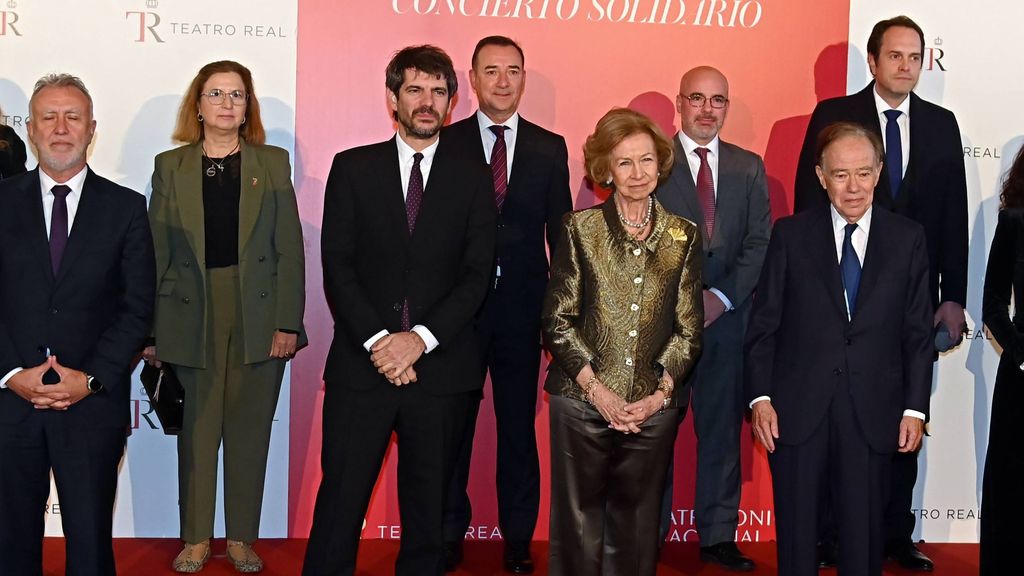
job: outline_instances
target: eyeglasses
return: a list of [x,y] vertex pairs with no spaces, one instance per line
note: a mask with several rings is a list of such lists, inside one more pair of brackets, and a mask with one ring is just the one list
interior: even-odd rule
[[248,94],[241,90],[233,90],[229,92],[221,89],[216,88],[200,94],[208,99],[209,103],[213,105],[219,105],[223,103],[226,97],[230,98],[231,102],[235,105],[242,105],[246,103],[248,98]]
[[700,93],[695,93],[683,96],[689,103],[693,107],[698,108],[702,108],[706,101],[710,102],[711,107],[715,109],[720,109],[725,107],[728,103],[729,99],[720,95],[711,96],[710,98]]

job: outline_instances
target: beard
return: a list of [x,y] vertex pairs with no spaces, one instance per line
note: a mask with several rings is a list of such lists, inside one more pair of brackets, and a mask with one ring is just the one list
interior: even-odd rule
[[87,148],[73,150],[63,155],[53,154],[45,147],[37,147],[39,164],[52,172],[63,172],[85,162],[87,150]]
[[[431,107],[424,106],[412,111],[408,116],[400,114],[398,116],[398,120],[406,130],[408,135],[419,139],[429,139],[436,135],[440,130],[442,126],[442,120],[440,114]],[[428,113],[435,117],[436,122],[430,126],[417,126],[414,119],[417,114]]]

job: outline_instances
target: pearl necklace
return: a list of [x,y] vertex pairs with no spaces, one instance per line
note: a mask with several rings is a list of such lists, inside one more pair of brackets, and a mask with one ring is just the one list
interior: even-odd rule
[[616,209],[618,217],[623,224],[629,227],[637,229],[643,229],[648,225],[651,219],[653,210],[653,197],[649,196],[648,199],[648,205],[645,217],[640,223],[635,223],[625,218],[619,210],[618,204],[616,202]]
[[206,169],[205,173],[208,177],[212,177],[216,176],[217,172],[215,168],[221,172],[224,171],[227,158],[232,155],[235,151],[239,149],[240,140],[231,151],[221,159],[220,163],[216,162],[212,157],[210,157],[205,148],[205,143],[203,146],[204,157],[213,164]]

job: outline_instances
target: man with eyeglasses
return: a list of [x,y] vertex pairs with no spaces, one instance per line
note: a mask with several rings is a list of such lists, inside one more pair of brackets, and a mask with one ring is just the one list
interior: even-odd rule
[[[729,109],[728,79],[718,70],[702,65],[683,74],[676,102],[682,127],[675,137],[675,166],[669,179],[657,189],[658,200],[669,210],[699,224],[703,237],[704,352],[684,385],[691,386],[695,431],[698,439],[695,516],[703,560],[737,571],[751,571],[756,566],[735,545],[741,484],[740,465],[740,432],[744,415],[742,396],[742,347],[754,290],[766,252],[770,228],[770,207],[763,160],[757,154],[720,140],[719,134]],[[669,532],[672,506],[672,475],[671,468],[666,483],[662,522],[663,536]]]
[[[959,344],[966,326],[964,310],[966,299],[968,258],[967,189],[960,133],[955,116],[948,110],[920,98],[913,91],[921,74],[924,36],[920,27],[905,15],[877,22],[868,38],[867,59],[874,81],[856,94],[822,101],[814,110],[806,134],[796,174],[794,212],[801,212],[826,204],[829,200],[815,173],[815,142],[823,127],[838,121],[851,121],[870,129],[884,141],[885,161],[873,203],[923,224],[927,238],[936,351],[943,352]],[[891,496],[886,512],[886,554],[909,570],[932,571],[934,562],[918,550],[911,538],[916,521],[911,509],[918,468],[917,452],[896,454],[892,464]],[[833,523],[826,515],[819,554],[822,567],[836,564]]]

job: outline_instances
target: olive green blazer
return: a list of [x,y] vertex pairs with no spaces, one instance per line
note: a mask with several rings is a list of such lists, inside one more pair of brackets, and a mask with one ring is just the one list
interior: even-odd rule
[[[303,240],[287,151],[273,146],[241,143],[241,189],[239,211],[239,274],[244,337],[244,356],[246,365],[266,360],[270,351],[274,331],[280,329],[299,331],[299,347],[307,343],[303,325],[305,279]],[[202,193],[202,146],[198,143],[160,153],[155,160],[149,216],[154,239],[158,291],[153,331],[159,359],[168,363],[205,369],[207,321],[204,207]]]

